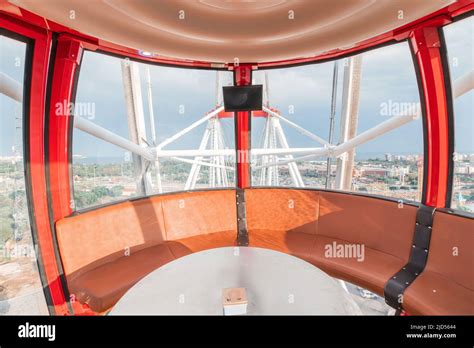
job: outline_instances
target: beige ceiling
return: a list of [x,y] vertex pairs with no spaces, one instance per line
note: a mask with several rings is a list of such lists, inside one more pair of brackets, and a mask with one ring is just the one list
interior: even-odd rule
[[350,47],[356,43],[394,29],[433,12],[455,1],[451,0],[40,0],[10,0],[10,2],[46,18],[91,36],[135,49],[153,52],[159,56],[215,62],[232,62],[236,57],[241,62],[261,62],[314,56],[333,49]]

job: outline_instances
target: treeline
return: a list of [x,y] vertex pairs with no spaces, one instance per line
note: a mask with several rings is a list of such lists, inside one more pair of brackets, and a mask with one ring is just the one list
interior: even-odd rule
[[122,196],[124,187],[119,185],[110,188],[103,186],[98,186],[93,188],[89,191],[78,191],[74,192],[74,197],[75,205],[77,209],[81,209],[89,206],[97,204],[99,201],[105,197],[118,197]]

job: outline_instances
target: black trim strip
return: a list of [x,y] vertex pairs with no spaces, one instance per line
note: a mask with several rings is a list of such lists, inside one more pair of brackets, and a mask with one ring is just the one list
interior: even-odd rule
[[443,26],[444,27],[451,25],[453,23],[464,20],[465,19],[474,15],[474,10],[470,10],[466,12],[453,18],[450,19],[453,20],[449,23]]
[[443,70],[447,109],[448,123],[448,176],[446,186],[446,196],[445,207],[450,207],[451,205],[453,189],[454,162],[455,144],[455,139],[454,104],[454,100],[452,90],[450,72],[447,48],[443,28],[439,28],[438,32],[440,39],[440,53],[442,66]]
[[237,222],[237,244],[240,246],[249,246],[249,237],[247,224],[246,211],[245,193],[244,189],[238,188],[236,190],[236,200]]
[[[71,200],[70,204],[72,211],[76,211],[74,190],[73,159],[73,151],[74,119],[74,114],[75,108],[72,108],[71,122],[69,122],[68,135],[68,142],[67,146],[68,156],[69,183]],[[76,101],[77,89],[79,81],[80,73],[84,54],[82,53],[73,78],[74,78],[72,89],[71,100],[69,101],[75,105]]]
[[403,310],[403,295],[405,291],[423,271],[427,263],[433,223],[435,208],[421,205],[417,212],[412,248],[408,263],[386,282],[384,289],[385,302],[392,307],[398,310]]
[[473,220],[474,220],[474,213],[457,209],[447,208],[437,208],[436,211],[438,213],[442,213],[455,216],[462,218],[467,218]]

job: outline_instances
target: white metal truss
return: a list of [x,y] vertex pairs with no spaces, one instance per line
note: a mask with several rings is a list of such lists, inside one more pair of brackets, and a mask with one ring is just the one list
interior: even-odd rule
[[[263,85],[263,110],[267,114],[263,132],[263,138],[260,145],[263,150],[272,150],[280,148],[285,149],[290,149],[286,136],[280,121],[282,121],[308,136],[314,136],[301,127],[283,117],[280,113],[270,109],[268,75],[265,73],[261,82]],[[254,175],[258,181],[260,186],[280,186],[280,168],[281,160],[293,158],[293,154],[289,153],[284,155],[282,159],[276,154],[270,154],[261,156],[256,158],[252,157],[255,161],[253,167]],[[287,164],[290,176],[295,187],[304,187],[304,183],[298,167],[294,161]],[[313,139],[323,140],[315,135]],[[257,154],[254,150],[251,154],[255,155]]]
[[[271,114],[269,113],[266,120],[264,130],[264,137],[262,145],[263,150],[271,150],[279,148],[291,150],[280,122],[280,116],[276,113],[270,110]],[[259,180],[260,185],[273,186],[279,186],[279,172],[280,158],[275,154],[270,154],[268,155],[263,155],[256,163],[255,169],[260,170],[260,172],[257,176]],[[295,162],[291,160],[288,164],[289,173],[295,187],[304,187],[304,184],[298,168]],[[284,159],[293,159],[293,156],[290,152],[284,155]],[[267,110],[266,106],[263,110]],[[252,154],[256,154],[255,150]],[[264,164],[266,166],[260,166]]]
[[[128,128],[131,141],[140,146],[144,147],[148,146],[145,124],[145,120],[143,106],[139,68],[137,64],[128,60],[122,60],[121,64],[122,70],[122,78],[124,90],[124,94],[127,111]],[[151,163],[144,158],[133,153],[133,159],[135,174],[139,179],[137,182],[137,190],[138,194],[143,194],[148,195],[152,193],[151,175],[149,169]]]
[[[360,89],[362,62],[362,55],[358,55],[347,59],[344,69],[343,85],[342,106],[340,132],[340,136],[339,143],[343,143],[348,141],[356,136],[358,123],[359,111]],[[339,156],[337,160],[337,164],[335,184],[335,189],[346,190],[350,190],[352,185],[352,174],[354,166],[355,152],[355,146],[345,152],[343,156]]]
[[21,103],[23,100],[23,88],[22,84],[6,74],[2,72],[0,72],[0,93],[6,96],[11,98],[16,101]]
[[[332,84],[331,101],[331,106],[329,120],[329,131],[328,140],[329,144],[333,144],[334,133],[336,114],[337,94],[338,86],[338,61],[336,60],[334,61],[333,76]],[[331,188],[332,158],[327,156],[326,165],[326,177],[325,188],[327,189]]]
[[[184,189],[194,189],[199,179],[199,174],[202,167],[209,168],[209,186],[214,187],[228,186],[230,178],[229,172],[234,171],[235,150],[227,148],[225,143],[219,114],[223,109],[221,96],[217,95],[217,108],[200,119],[158,144],[157,145],[153,111],[151,77],[147,70],[147,91],[151,141],[146,141],[145,122],[137,67],[133,69],[134,63],[130,62],[124,73],[125,97],[129,99],[128,110],[133,122],[129,118],[130,126],[133,130],[132,140],[124,138],[78,115],[74,116],[74,127],[132,153],[142,159],[140,172],[145,181],[145,190],[148,184],[150,163],[155,163],[157,170],[157,187],[161,193],[161,183],[159,163],[160,159],[168,158],[173,160],[192,164]],[[394,116],[368,130],[341,142],[337,145],[333,145],[317,135],[310,132],[269,107],[268,98],[268,89],[266,85],[264,92],[265,97],[263,109],[267,114],[261,147],[251,149],[251,158],[256,160],[251,168],[258,172],[257,179],[260,185],[278,185],[279,175],[279,167],[287,165],[293,183],[298,187],[304,186],[301,176],[296,163],[300,161],[309,160],[319,157],[337,158],[365,143],[405,124],[417,118],[419,114]],[[184,150],[169,150],[165,148],[207,121],[207,125],[198,149]],[[319,145],[320,147],[290,148],[281,123],[293,128]],[[3,73],[0,73],[0,92],[18,102],[22,102],[22,85]],[[474,73],[472,71],[453,82],[453,95],[456,99],[474,88]],[[220,82],[216,82],[216,89],[221,90]]]
[[209,169],[209,187],[228,187],[229,183],[229,179],[228,170],[233,170],[234,168],[227,165],[226,157],[231,156],[231,152],[226,153],[219,150],[225,150],[225,143],[222,130],[222,126],[219,118],[217,115],[209,120],[200,144],[199,149],[203,154],[209,145],[209,150],[212,151],[208,161],[205,161],[205,156],[200,155],[195,157],[192,166],[185,185],[185,190],[190,190],[195,188],[199,177],[200,171],[202,166],[207,166]]
[[[155,122],[153,106],[151,76],[149,66],[146,67],[147,85],[147,91],[148,109],[149,115],[150,129],[152,145],[155,146],[157,145],[157,140]],[[156,171],[156,178],[158,194],[163,192],[161,178],[160,162],[158,158],[154,163]]]
[[[274,166],[317,157],[324,157],[326,156],[337,157],[355,147],[363,144],[375,138],[401,126],[417,118],[419,115],[402,115],[393,117],[341,144],[322,147],[292,148],[278,148],[274,147],[262,148],[255,148],[251,150],[251,157],[286,155],[301,155],[303,156],[271,163],[261,164],[255,167],[257,168]],[[151,161],[162,158],[189,157],[235,156],[235,150],[227,148],[223,149],[169,150],[161,149],[157,146],[142,147],[80,116],[74,116],[74,127],[129,151],[137,154]],[[209,166],[210,164],[205,162],[201,162],[201,166],[205,163]]]

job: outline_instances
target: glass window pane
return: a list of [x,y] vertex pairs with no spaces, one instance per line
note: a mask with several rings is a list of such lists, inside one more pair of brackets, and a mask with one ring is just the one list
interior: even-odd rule
[[[373,50],[351,58],[326,63],[255,72],[254,83],[263,84],[268,96],[266,100],[268,107],[266,115],[252,117],[252,147],[253,151],[252,172],[252,182],[254,186],[283,186],[325,188],[359,192],[417,201],[421,200],[423,164],[423,139],[422,122],[419,113],[419,95],[416,76],[408,43],[402,43]],[[387,130],[378,132],[380,124],[400,120]],[[333,128],[331,142],[329,136],[332,122]]]
[[47,308],[37,266],[36,255],[31,232],[28,209],[28,203],[25,190],[23,132],[23,107],[21,102],[25,65],[26,44],[0,35],[0,74],[3,74],[3,81],[11,86],[16,86],[20,92],[20,101],[0,92],[0,314],[19,315],[49,314]]
[[[235,187],[234,122],[233,117],[220,112],[222,107],[221,86],[232,84],[232,73],[158,66],[145,64],[86,51],[82,61],[75,106],[75,116],[84,121],[100,127],[100,132],[107,130],[114,134],[92,135],[75,126],[73,140],[73,159],[74,193],[76,209],[81,209],[119,200],[167,192],[208,188]],[[144,158],[129,147],[135,143],[149,151],[151,158]],[[119,135],[123,141],[119,145],[113,135]],[[212,117],[206,117],[210,112]]]
[[[73,137],[73,176],[75,208],[79,210],[88,207],[137,196],[137,176],[133,166],[133,158],[130,152],[111,143],[74,128]],[[121,59],[85,51],[82,62],[77,89],[74,112],[76,117],[81,117],[125,139],[129,139],[129,133],[121,73]]]
[[[280,117],[269,114],[265,117],[254,115],[252,119],[252,149],[263,149],[269,152],[276,148],[307,149],[322,147],[321,143],[315,140],[314,136],[304,135],[309,133],[326,140],[328,139],[331,104],[333,62],[298,67],[254,72],[254,84],[263,84],[265,89],[264,104]],[[301,181],[305,187],[325,188],[326,179],[326,156],[315,157],[305,160],[298,160],[290,164],[275,165],[289,160],[305,156],[305,154],[291,154],[278,156],[272,155],[253,156],[252,186],[285,186],[289,187],[302,186]]]
[[360,100],[358,134],[365,132],[395,117],[409,117],[414,114],[416,117],[380,135],[356,148],[356,159],[351,190],[421,202],[423,171],[423,130],[418,87],[412,58],[408,43],[404,42],[367,52],[362,54],[362,69],[360,89]]
[[473,138],[474,128],[474,119],[473,115],[474,105],[474,91],[471,89],[459,96],[456,92],[464,81],[471,79],[474,68],[474,18],[473,16],[444,27],[444,32],[447,49],[450,75],[453,92],[454,126],[455,140],[454,151],[455,149],[454,162],[453,185],[451,208],[457,209],[469,212],[474,212],[474,142]]

